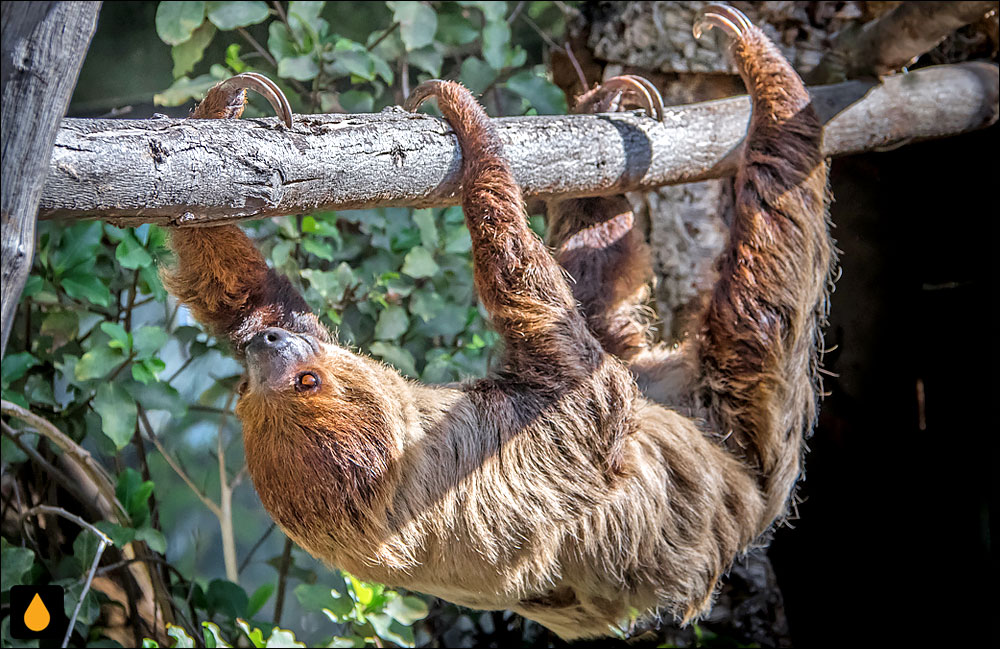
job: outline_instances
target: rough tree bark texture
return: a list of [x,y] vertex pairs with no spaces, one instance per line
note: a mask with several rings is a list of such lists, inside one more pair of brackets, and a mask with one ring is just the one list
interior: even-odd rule
[[[395,110],[373,115],[298,115],[291,133],[272,119],[231,121],[159,120],[65,120],[56,141],[40,210],[47,217],[108,218],[125,225],[147,222],[196,224],[331,209],[351,209],[398,205],[433,206],[457,203],[460,153],[445,122]],[[505,118],[497,122],[517,179],[529,196],[602,194],[731,175],[735,168],[735,152],[745,132],[750,106],[745,97],[669,109],[663,124],[635,114]],[[993,123],[997,116],[997,68],[985,63],[929,69],[881,84],[858,82],[815,88],[814,97],[819,115],[826,121],[825,152],[833,156],[967,131]]]
[[30,270],[33,253],[36,212],[59,122],[64,115],[96,25],[100,2],[2,2],[2,148],[2,178],[0,182],[0,239],[2,243],[2,271],[0,275],[0,294],[2,309],[0,332],[0,357],[5,349],[18,300]]

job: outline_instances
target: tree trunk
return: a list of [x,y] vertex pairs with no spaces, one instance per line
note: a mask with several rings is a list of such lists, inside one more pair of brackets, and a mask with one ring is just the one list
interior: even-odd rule
[[0,280],[0,358],[5,349],[17,304],[31,267],[33,254],[36,213],[60,120],[65,114],[81,67],[96,25],[101,2],[2,2],[2,163],[0,206],[0,244],[3,250]]

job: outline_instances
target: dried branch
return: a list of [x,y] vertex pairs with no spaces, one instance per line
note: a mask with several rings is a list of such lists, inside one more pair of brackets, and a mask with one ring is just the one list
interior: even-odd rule
[[[65,120],[58,136],[40,211],[45,217],[104,218],[118,223],[205,224],[294,213],[393,206],[439,206],[457,203],[461,157],[454,137],[444,121],[394,110],[372,115],[300,115],[289,132],[273,118],[250,120]],[[605,194],[732,175],[749,115],[749,99],[740,97],[667,109],[663,123],[634,114],[502,118],[495,121],[516,175],[527,197]],[[951,135],[987,126],[997,119],[998,73],[995,64],[971,63],[936,67],[886,79],[883,83],[855,81],[812,89],[815,104],[826,125],[824,145],[826,155],[841,155],[887,147],[915,140]]]
[[932,49],[956,30],[998,9],[996,1],[960,2],[936,1],[932,2],[904,2],[877,19],[842,30],[833,45],[820,62],[807,76],[808,83],[832,83],[859,77],[875,77],[899,70],[912,64],[918,57]]
[[2,20],[2,131],[3,149],[0,185],[0,244],[3,262],[0,270],[0,358],[5,349],[18,299],[29,273],[33,256],[36,212],[46,173],[46,163],[51,153],[59,122],[64,115],[97,22],[100,2],[39,2],[20,4],[4,2]]

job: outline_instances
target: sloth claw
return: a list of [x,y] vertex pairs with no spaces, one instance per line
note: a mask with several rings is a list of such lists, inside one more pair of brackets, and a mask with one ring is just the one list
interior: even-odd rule
[[245,90],[252,90],[264,97],[272,107],[277,115],[288,128],[292,127],[292,110],[286,96],[274,82],[265,76],[254,72],[246,72],[223,81],[211,88],[202,103],[195,112],[195,117],[238,117],[242,114],[245,103]]
[[754,26],[744,14],[732,6],[720,4],[711,4],[706,6],[702,14],[694,23],[692,31],[695,38],[700,39],[703,33],[714,27],[719,27],[730,37],[740,39]]
[[607,80],[581,97],[576,106],[576,112],[589,112],[598,113],[622,110],[627,105],[632,105],[643,109],[651,117],[662,122],[664,115],[663,100],[656,86],[643,77],[635,75],[620,75]]

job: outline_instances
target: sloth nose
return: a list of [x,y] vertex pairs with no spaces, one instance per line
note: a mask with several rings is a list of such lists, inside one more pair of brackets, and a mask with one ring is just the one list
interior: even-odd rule
[[251,345],[258,347],[262,347],[274,349],[278,349],[287,345],[292,337],[292,334],[282,328],[272,327],[262,331],[253,338]]

